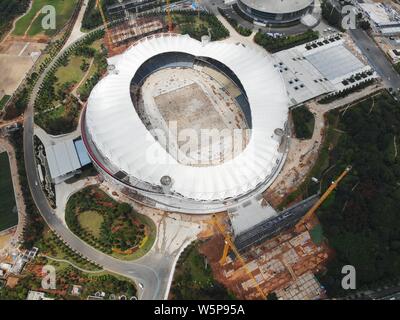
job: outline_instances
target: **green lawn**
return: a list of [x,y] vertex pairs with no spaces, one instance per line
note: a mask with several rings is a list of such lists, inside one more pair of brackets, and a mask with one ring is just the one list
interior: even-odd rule
[[[51,36],[57,33],[65,24],[71,16],[78,1],[79,0],[33,0],[32,8],[20,19],[17,22],[13,34],[19,36],[23,36],[28,29],[27,35],[34,36],[40,34],[45,34]],[[42,20],[45,14],[41,13],[35,18],[36,14],[46,5],[51,5],[55,7],[56,11],[56,30],[43,30],[41,24],[42,24]],[[34,18],[33,24],[31,23]]]
[[211,300],[216,299],[231,300],[236,298],[224,287],[214,279],[210,265],[206,263],[205,257],[199,252],[199,244],[188,246],[182,254],[177,264],[171,289],[171,298],[175,300]]
[[16,209],[16,205],[14,191],[12,181],[8,156],[6,152],[0,153],[0,231],[7,229],[14,226],[18,223],[18,215]]
[[70,82],[74,82],[79,83],[80,79],[81,80],[85,73],[80,69],[82,62],[87,59],[84,59],[83,57],[72,55],[69,59],[68,65],[64,67],[64,66],[61,67],[56,71],[55,76],[56,76],[58,80],[56,85],[56,89],[57,91],[58,87],[65,83]]
[[96,237],[97,238],[101,237],[100,236],[101,226],[104,220],[101,214],[100,214],[95,211],[87,211],[80,213],[78,216],[78,220],[81,226]]
[[4,95],[0,101],[0,112],[4,107],[6,103],[7,103],[10,98],[10,96],[8,95]]

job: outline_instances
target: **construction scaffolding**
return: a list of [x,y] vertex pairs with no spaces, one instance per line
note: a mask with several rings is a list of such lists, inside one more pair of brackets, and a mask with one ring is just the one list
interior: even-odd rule
[[155,33],[162,32],[172,29],[172,22],[170,16],[165,14],[162,7],[162,2],[154,2],[151,12],[138,12],[138,10],[133,10],[128,5],[139,5],[139,2],[123,1],[119,3],[118,12],[109,7],[103,8],[98,3],[97,8],[101,14],[105,31],[105,43],[109,51],[109,55],[112,56],[121,53],[133,42],[141,38]]
[[155,33],[165,31],[165,25],[162,18],[152,17],[137,17],[132,14],[128,14],[128,16],[114,24],[110,29],[110,38],[113,46],[125,45],[132,41],[134,41],[144,36],[147,36]]

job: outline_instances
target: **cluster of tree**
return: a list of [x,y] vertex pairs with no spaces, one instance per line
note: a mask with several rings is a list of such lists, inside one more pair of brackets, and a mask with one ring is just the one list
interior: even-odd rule
[[30,1],[28,0],[0,0],[0,10],[1,14],[0,25],[0,39],[9,31],[15,18],[27,11]]
[[220,40],[225,38],[229,36],[229,32],[218,19],[215,15],[203,12],[201,12],[199,16],[197,12],[189,11],[176,11],[172,14],[173,22],[174,24],[179,27],[181,33],[186,34],[195,39],[200,40],[203,35],[211,34],[211,40]]
[[38,247],[42,254],[57,258],[65,258],[73,263],[78,266],[87,270],[99,270],[99,267],[93,263],[87,260],[82,256],[64,244],[65,243],[52,232],[48,231],[52,233],[45,238],[43,237],[37,242],[36,246]]
[[369,79],[360,82],[350,87],[328,95],[322,98],[318,101],[321,104],[327,104],[332,102],[340,98],[346,97],[350,94],[369,86],[375,82],[375,79]]
[[[337,3],[338,7],[333,6],[331,1],[327,0],[323,0],[321,4],[322,17],[332,26],[339,30],[344,31],[343,22],[347,22],[346,15],[350,14],[349,10],[346,9],[345,6],[349,6],[350,10],[355,10],[351,0],[344,0]],[[370,30],[370,24],[368,20],[364,19],[362,13],[357,13],[356,18],[356,27],[361,28],[365,30]]]
[[347,166],[351,164],[353,168],[332,196],[333,200],[319,210],[319,216],[330,245],[336,252],[334,259],[328,267],[328,272],[320,278],[331,296],[340,296],[348,293],[341,289],[342,269],[343,265],[351,265],[356,268],[357,290],[371,289],[387,281],[397,282],[399,276],[400,256],[400,189],[398,181],[400,181],[400,155],[398,155],[400,130],[400,104],[392,99],[389,94],[385,93],[377,97],[373,97],[362,102],[348,110],[341,118],[339,129],[344,132],[330,155],[330,165],[335,164],[335,169],[330,171],[325,180],[325,186]]
[[331,2],[327,0],[323,0],[321,4],[322,17],[332,26],[338,29],[339,30],[343,31],[342,25],[343,17],[342,15],[335,6],[333,6]]
[[83,45],[81,46],[77,46],[79,47],[75,48],[74,53],[76,56],[80,56],[88,58],[92,58],[95,56],[96,52],[96,50],[95,49],[90,47],[87,45]]
[[111,275],[107,274],[105,275],[97,276],[88,278],[88,281],[83,284],[84,285],[83,296],[89,295],[99,291],[105,292],[107,294],[113,294],[117,297],[123,295],[127,296],[128,299],[132,297],[137,295],[137,290],[133,282],[124,279],[120,279]]
[[[60,268],[55,265],[57,271],[56,284],[57,291],[46,290],[46,296],[58,299],[78,299],[70,294],[72,285],[82,285],[82,291],[79,298],[86,299],[89,295],[93,295],[97,292],[105,292],[108,299],[112,294],[117,298],[123,295],[129,299],[137,294],[137,288],[133,282],[125,278],[109,274],[95,275],[90,275],[71,266]],[[42,277],[32,272],[24,272],[18,283],[15,287],[11,288],[6,287],[0,288],[0,300],[26,300],[29,290],[35,290],[42,291]],[[36,266],[40,267],[49,264],[53,263],[42,256],[35,259]]]
[[234,19],[228,15],[226,13],[224,10],[218,7],[218,10],[220,13],[230,24],[237,32],[243,36],[250,36],[252,32],[252,30],[244,27],[242,25],[238,24],[237,20]]
[[[82,28],[86,30],[91,30],[96,28],[102,25],[103,21],[99,10],[96,6],[96,0],[89,0],[87,7],[85,11],[84,16],[82,20]],[[107,19],[109,18],[108,16],[107,7],[118,2],[118,0],[100,0],[104,14],[105,14]]]
[[146,227],[142,224],[136,226],[133,222],[132,207],[126,203],[119,203],[117,209],[109,214],[104,216],[104,221],[101,227],[101,231],[100,240],[112,247],[114,247],[120,250],[124,251],[139,245],[145,235],[144,228]]
[[11,288],[5,286],[2,288],[0,288],[0,300],[26,300],[28,293],[31,288],[40,288],[41,284],[41,279],[33,274],[29,274],[19,279],[18,283],[15,287]]
[[295,133],[297,138],[300,139],[311,139],[313,134],[314,129],[314,125],[315,119],[313,114],[304,106],[300,106],[300,107],[295,108],[291,113],[294,125]]
[[319,35],[318,31],[308,30],[306,32],[299,34],[295,35],[291,35],[279,37],[273,37],[266,34],[261,31],[257,32],[254,39],[255,42],[260,45],[267,50],[273,53],[279,51],[291,48],[314,40],[318,39]]
[[[102,191],[94,187],[88,187],[73,195],[69,200],[66,207],[66,213],[65,217],[67,225],[71,230],[85,241],[102,251],[111,254],[113,247],[123,251],[136,246],[141,242],[145,235],[145,225],[141,224],[138,226],[134,222],[136,218],[132,208],[128,203],[118,203],[108,196]],[[100,237],[96,237],[90,232],[84,229],[80,224],[78,218],[79,214],[86,211],[94,211],[102,215],[103,219],[100,229]],[[106,203],[109,205],[104,205]]]
[[94,63],[95,63],[97,67],[97,71],[88,79],[87,79],[83,85],[79,90],[79,96],[82,101],[86,101],[89,97],[90,93],[94,87],[98,82],[106,71],[108,64],[107,65],[106,55],[102,53],[96,53],[94,57]]
[[6,120],[12,119],[19,116],[20,115],[24,112],[27,106],[29,97],[29,90],[27,87],[23,87],[13,98],[13,99],[10,104],[7,108],[4,118]]
[[23,246],[28,249],[31,249],[40,238],[43,232],[44,222],[36,206],[33,201],[29,187],[26,174],[25,167],[23,148],[23,129],[11,133],[10,140],[13,145],[15,150],[18,169],[18,174],[20,182],[23,197],[26,209],[25,225],[23,232]]
[[[46,132],[52,135],[58,135],[63,134],[74,131],[78,124],[79,116],[81,108],[80,104],[75,97],[69,96],[63,102],[63,111],[61,115],[55,112],[56,116],[53,116],[52,112],[50,112],[54,110],[49,110],[49,112],[43,112],[37,116],[36,120],[38,124],[46,130]],[[66,90],[70,91],[70,84],[67,83],[68,87]]]
[[199,245],[195,243],[187,247],[181,255],[178,261],[176,268],[173,282],[171,288],[171,293],[174,300],[210,300],[214,299],[223,300],[230,300],[235,299],[233,295],[227,291],[225,287],[214,279],[210,265],[205,263],[206,259],[199,251]]

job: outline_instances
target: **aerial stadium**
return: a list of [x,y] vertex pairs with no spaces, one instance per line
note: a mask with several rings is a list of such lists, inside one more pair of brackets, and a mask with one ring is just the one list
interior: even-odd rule
[[151,206],[177,212],[200,213],[223,211],[245,201],[266,189],[279,173],[286,157],[287,143],[288,98],[281,75],[265,53],[239,44],[224,42],[211,42],[205,37],[200,42],[187,36],[168,33],[153,35],[138,41],[122,54],[109,59],[109,74],[100,81],[92,91],[81,120],[82,137],[93,163],[104,177],[137,199]]
[[300,21],[303,16],[311,12],[314,6],[314,0],[238,0],[238,6],[241,11],[250,18],[264,24],[292,24]]

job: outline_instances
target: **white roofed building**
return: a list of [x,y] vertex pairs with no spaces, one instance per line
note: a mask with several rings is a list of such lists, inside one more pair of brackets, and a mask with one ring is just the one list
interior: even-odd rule
[[[275,178],[284,162],[287,150],[283,146],[288,110],[288,100],[282,77],[274,67],[272,59],[267,55],[239,44],[220,42],[203,43],[186,36],[171,34],[164,34],[147,37],[139,41],[121,55],[111,58],[109,62],[114,65],[110,74],[101,80],[92,91],[82,121],[82,137],[93,163],[105,177],[151,201],[153,206],[192,213],[214,212],[245,201],[255,192],[264,191]],[[137,111],[137,98],[132,92],[132,82],[137,86],[156,72],[172,68],[172,74],[194,70],[209,70],[204,79],[218,78],[215,83],[221,83],[230,79],[237,87],[233,90],[231,84],[225,84],[224,91],[235,92],[236,103],[241,107],[251,133],[246,146],[241,152],[231,159],[208,165],[188,165],[181,162],[163,147],[159,139],[150,133],[148,127],[151,119],[144,119]],[[165,84],[156,100],[168,91],[167,87],[177,86],[179,81],[187,81],[178,77]]]

